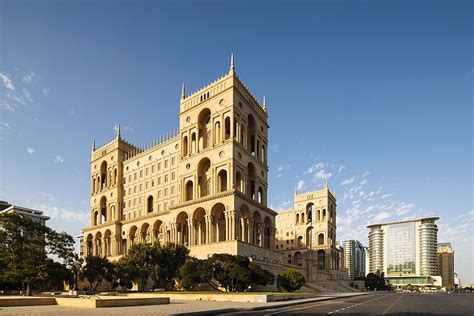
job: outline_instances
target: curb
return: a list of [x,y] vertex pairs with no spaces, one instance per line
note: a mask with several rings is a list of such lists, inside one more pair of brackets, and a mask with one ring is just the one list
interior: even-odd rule
[[263,310],[277,308],[281,308],[296,305],[304,304],[308,303],[321,302],[331,300],[346,298],[350,298],[365,295],[370,295],[374,293],[370,292],[371,293],[364,292],[360,292],[362,293],[357,293],[353,295],[347,296],[333,296],[321,297],[305,300],[307,301],[291,301],[291,300],[276,306],[259,306],[244,308],[246,307],[234,308],[226,308],[215,310],[195,312],[179,313],[172,315],[214,315],[223,313],[236,312],[247,312]]

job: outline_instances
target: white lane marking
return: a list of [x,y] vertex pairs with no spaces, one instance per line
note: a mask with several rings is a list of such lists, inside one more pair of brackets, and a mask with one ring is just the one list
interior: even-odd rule
[[[381,298],[383,298],[387,296],[392,294],[393,293],[388,293],[390,294],[383,295],[372,300],[367,301],[357,304],[360,305],[370,302],[377,300]],[[344,307],[343,309],[333,311],[335,312],[333,313],[336,313],[345,309]]]
[[396,301],[386,308],[382,314],[383,315],[385,315],[397,302],[398,304],[398,302],[405,294],[404,292]]
[[[293,311],[299,310],[306,309],[314,307],[326,305],[330,304],[334,304],[334,301],[332,300],[327,300],[325,301],[320,301],[315,304],[308,306],[300,307],[287,310],[279,311],[271,313],[266,314],[264,314],[268,316],[271,315],[279,314],[288,312]],[[336,300],[338,300],[337,298]]]

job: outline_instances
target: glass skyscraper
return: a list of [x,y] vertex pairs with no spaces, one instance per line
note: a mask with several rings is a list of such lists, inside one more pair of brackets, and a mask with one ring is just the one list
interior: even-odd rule
[[373,273],[379,271],[384,273],[389,282],[399,285],[408,284],[426,284],[432,282],[437,282],[438,278],[431,278],[439,275],[438,271],[437,242],[437,226],[434,222],[440,218],[436,217],[427,217],[418,219],[387,223],[381,223],[369,225],[369,271]]

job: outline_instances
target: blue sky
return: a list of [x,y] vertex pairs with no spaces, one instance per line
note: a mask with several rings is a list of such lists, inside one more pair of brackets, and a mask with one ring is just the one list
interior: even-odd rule
[[456,268],[464,282],[474,283],[473,259],[472,114],[473,68],[472,4],[467,1],[200,1],[106,1],[99,3],[89,1],[1,1],[0,5],[0,93],[0,198],[22,205],[40,208],[53,217],[49,225],[75,235],[87,224],[88,210],[90,148],[94,137],[99,145],[113,137],[115,124],[120,123],[124,137],[135,144],[143,144],[177,127],[178,101],[181,83],[185,81],[188,91],[196,90],[225,73],[228,68],[230,52],[236,53],[236,71],[259,99],[266,95],[270,117],[269,203],[276,210],[290,207],[295,186],[302,192],[319,188],[326,179],[338,198],[338,238],[355,238],[367,242],[367,223],[439,214],[439,242],[452,242],[456,252]]

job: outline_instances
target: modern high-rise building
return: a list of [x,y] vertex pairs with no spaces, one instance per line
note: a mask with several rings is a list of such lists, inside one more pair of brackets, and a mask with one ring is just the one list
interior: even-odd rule
[[345,269],[347,269],[349,278],[352,279],[365,276],[365,264],[366,260],[365,255],[365,248],[360,241],[356,240],[344,240],[338,243],[343,247],[344,258],[343,263]]
[[396,286],[409,284],[416,285],[437,285],[439,282],[437,246],[437,233],[438,229],[435,222],[440,217],[426,217],[424,218],[394,222],[369,225],[369,242],[370,272],[384,272],[385,276],[390,283]]
[[0,213],[14,213],[27,217],[31,219],[35,222],[38,222],[45,226],[46,222],[46,221],[50,219],[48,216],[43,215],[42,211],[32,209],[16,205],[11,204],[5,201],[0,201]]
[[450,243],[438,243],[437,254],[438,252],[438,265],[439,273],[442,278],[442,287],[450,286],[454,286],[455,282],[454,281],[454,252],[452,247]]

